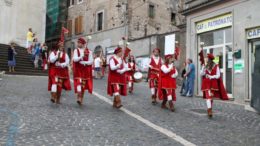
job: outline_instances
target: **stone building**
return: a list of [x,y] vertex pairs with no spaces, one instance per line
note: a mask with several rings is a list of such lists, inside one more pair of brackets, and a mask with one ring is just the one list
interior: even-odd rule
[[[187,36],[186,45],[187,51],[186,55],[194,59],[197,69],[197,75],[201,67],[198,61],[198,53],[201,49],[200,45],[201,41],[205,44],[203,48],[204,53],[213,53],[216,57],[215,62],[219,64],[221,70],[221,74],[226,88],[230,98],[233,98],[236,102],[245,103],[250,103],[256,109],[260,111],[260,74],[259,70],[260,64],[260,18],[259,12],[260,0],[229,0],[225,1],[221,0],[185,0],[185,8],[181,13],[187,17]],[[200,87],[201,83],[201,78],[198,76],[195,89],[197,95],[201,95]]]
[[89,42],[89,48],[93,50],[99,45],[101,45],[106,55],[109,56],[117,46],[122,37],[126,36],[130,43],[129,48],[131,48],[133,54],[137,57],[148,57],[154,47],[160,47],[163,51],[164,47],[164,36],[170,34],[176,34],[177,41],[184,42],[180,44],[184,44],[185,38],[185,33],[179,33],[186,30],[175,26],[182,26],[184,19],[178,12],[182,7],[178,1],[172,0],[165,0],[161,1],[155,0],[70,0],[70,5],[68,9],[68,20],[67,25],[71,33],[67,38],[66,46],[70,48],[76,48],[76,41],[78,37],[85,37],[91,34],[92,38]]
[[1,0],[0,3],[0,10],[1,8],[0,17],[0,43],[5,44],[7,44],[11,42],[9,41],[14,41],[18,43],[19,45],[24,46],[26,45],[26,35],[28,31],[28,28],[32,28],[33,30],[36,34],[36,36],[40,42],[44,42],[45,40],[45,25],[46,5],[46,1],[44,0],[11,0]]

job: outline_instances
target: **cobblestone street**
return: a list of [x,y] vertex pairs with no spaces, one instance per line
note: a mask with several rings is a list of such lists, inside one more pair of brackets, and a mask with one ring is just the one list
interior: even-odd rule
[[[47,91],[47,77],[11,76],[5,76],[0,83],[0,96],[1,100],[0,105],[0,145],[35,146],[40,146],[44,145],[49,146],[84,146],[88,145],[93,146],[99,145],[101,146],[105,145],[110,146],[114,145],[145,146],[157,146],[182,145],[181,143],[159,131],[154,129],[128,114],[123,110],[112,109],[111,105],[96,96],[97,94],[112,100],[112,98],[106,95],[106,80],[95,80],[93,95],[86,94],[84,104],[81,108],[76,103],[74,92],[63,92],[62,101],[62,105],[55,105],[49,102],[49,94]],[[155,106],[151,105],[150,100],[150,96],[147,83],[135,84],[135,90],[134,94],[122,98],[123,102],[124,108],[162,128],[169,130],[189,142],[195,145],[206,146],[258,146],[260,142],[260,115],[249,111],[244,111],[244,106],[225,103],[217,101],[214,102],[214,117],[211,121],[206,117],[205,102],[200,98],[192,98],[180,97],[178,93],[176,108],[176,112],[174,113],[161,109],[159,104]]]

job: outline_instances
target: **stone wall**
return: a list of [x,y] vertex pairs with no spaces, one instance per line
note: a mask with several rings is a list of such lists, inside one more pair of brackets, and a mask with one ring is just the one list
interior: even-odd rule
[[25,46],[26,42],[26,35],[28,31],[28,28],[32,28],[34,32],[36,32],[37,37],[40,42],[44,42],[45,40],[45,25],[46,5],[46,1],[44,0],[39,0],[35,1],[29,0],[10,0],[6,1],[0,1],[0,7],[1,11],[0,16],[0,43],[7,44],[11,41],[13,41],[17,42],[20,46]]

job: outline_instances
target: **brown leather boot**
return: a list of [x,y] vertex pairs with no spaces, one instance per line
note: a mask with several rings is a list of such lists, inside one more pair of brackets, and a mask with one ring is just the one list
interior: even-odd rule
[[115,95],[113,102],[113,106],[115,109],[117,104],[116,100],[116,97]]
[[210,108],[206,111],[208,111],[208,117],[211,118],[213,117],[212,108]]
[[120,95],[116,96],[116,108],[118,108],[118,109],[122,107],[121,101],[121,97],[119,96]]
[[161,105],[162,110],[163,109],[167,109],[166,102],[167,104],[167,100],[163,100],[163,101]]
[[152,100],[152,104],[154,105],[157,104],[156,97],[157,96],[153,95],[151,96]]
[[170,109],[173,113],[175,110],[174,105],[172,100],[167,102],[169,102],[169,105]]
[[57,93],[56,104],[60,104],[61,93]]
[[77,99],[77,101],[78,105],[82,105],[81,100],[81,94],[78,94]]
[[55,103],[55,93],[51,93],[51,97],[50,101],[53,103]]

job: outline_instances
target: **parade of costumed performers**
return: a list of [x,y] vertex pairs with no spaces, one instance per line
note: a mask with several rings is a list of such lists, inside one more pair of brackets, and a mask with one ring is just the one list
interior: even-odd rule
[[78,41],[78,48],[74,50],[73,57],[73,64],[74,84],[74,88],[75,92],[77,95],[77,103],[80,105],[84,104],[83,103],[83,101],[85,90],[89,90],[88,91],[91,95],[93,91],[93,79],[92,74],[93,62],[93,58],[92,51],[89,49],[87,47],[88,42],[83,38],[79,38]]
[[176,79],[178,75],[178,72],[175,66],[174,65],[174,55],[172,54],[167,54],[169,55],[165,55],[165,60],[163,64],[160,69],[159,77],[158,90],[158,97],[161,101],[162,100],[161,108],[166,109],[168,109],[167,105],[166,105],[168,101],[169,107],[169,111],[170,109],[173,113],[175,111],[175,107],[174,107],[176,100],[176,91],[175,91],[177,87],[176,83]]
[[53,103],[60,104],[61,94],[63,88],[65,90],[70,92],[71,88],[69,73],[69,63],[70,61],[68,55],[65,51],[64,47],[64,43],[63,41],[59,41],[58,45],[58,49],[59,50],[55,49],[52,50],[48,59],[49,67],[49,77],[48,90],[51,91],[51,100]]
[[109,70],[108,79],[107,90],[107,94],[111,96],[114,96],[113,107],[118,108],[118,109],[122,107],[121,96],[127,96],[127,77],[126,72],[129,70],[127,65],[123,58],[124,57],[123,53],[123,49],[121,47],[117,47],[114,51],[114,55],[110,58],[109,63]]
[[228,96],[221,77],[219,65],[213,62],[215,58],[213,54],[207,54],[207,63],[205,63],[203,53],[203,51],[199,52],[202,68],[200,73],[202,77],[202,82],[201,89],[203,92],[203,97],[206,101],[208,116],[210,118],[214,117],[213,116],[212,108],[213,106],[213,97],[218,98],[222,100],[228,100]]
[[153,104],[155,105],[157,102],[157,96],[159,76],[161,68],[161,66],[163,63],[163,61],[161,57],[160,56],[160,50],[159,48],[155,48],[153,51],[153,53],[149,61],[149,67],[148,74],[149,86],[151,91],[151,95],[152,103]]

